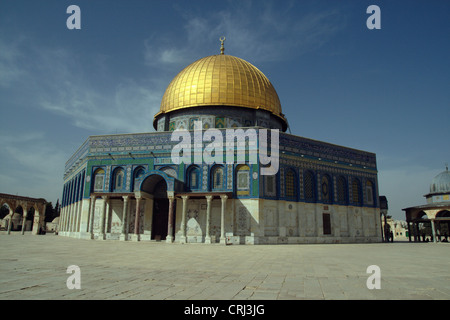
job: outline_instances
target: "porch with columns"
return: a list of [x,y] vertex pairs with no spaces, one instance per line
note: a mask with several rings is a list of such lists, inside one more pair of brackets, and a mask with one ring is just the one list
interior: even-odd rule
[[[127,241],[135,241],[150,240],[153,220],[153,195],[145,192],[140,191],[135,193],[92,193],[90,197],[89,206],[89,214],[86,231],[91,239],[95,239],[104,240],[108,239],[107,235],[112,231],[107,229],[110,224],[111,214],[111,200],[122,200],[121,232],[118,240]],[[232,192],[186,193],[181,193],[167,192],[168,205],[167,222],[167,231],[166,242],[169,243],[177,242],[182,243],[187,243],[186,230],[186,214],[188,201],[194,199],[206,199],[206,219],[204,243],[208,244],[212,243],[210,231],[211,215],[211,210],[213,199],[221,199],[220,234],[220,244],[226,244],[225,229],[225,213],[227,200],[232,197]],[[175,219],[175,202],[178,198],[182,200],[182,212],[180,229],[181,233],[180,239],[175,239],[174,229]],[[149,229],[146,235],[142,234],[142,230],[141,226],[145,223],[146,218],[151,220],[146,222]],[[134,200],[135,212],[134,221],[130,221],[132,207],[129,203]],[[96,203],[100,198],[102,201],[99,212],[100,216],[96,218]],[[151,214],[146,215],[142,214],[142,207]],[[130,222],[134,222],[134,227],[130,226]],[[95,222],[98,218],[97,227]],[[140,205],[144,202],[144,206]]]
[[225,218],[226,204],[228,199],[233,197],[231,192],[218,193],[218,192],[210,193],[180,193],[175,196],[182,199],[182,213],[180,229],[181,231],[181,236],[178,243],[187,243],[186,230],[186,215],[188,200],[191,199],[206,199],[207,203],[206,212],[205,239],[204,243],[208,244],[212,244],[210,231],[212,202],[214,198],[221,199],[220,234],[220,244],[226,244],[225,229]]
[[[449,203],[440,202],[442,203],[432,203],[424,205],[412,207],[404,209],[405,213],[408,230],[408,234],[409,242],[426,242],[426,238],[430,237],[429,241],[434,242],[448,241],[449,232],[448,231],[450,224],[450,207]],[[425,228],[420,229],[420,224],[422,227],[430,225],[430,233],[429,235]]]

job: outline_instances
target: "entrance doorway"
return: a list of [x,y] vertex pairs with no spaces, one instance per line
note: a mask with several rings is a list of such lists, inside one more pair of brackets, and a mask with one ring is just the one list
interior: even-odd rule
[[159,198],[154,200],[153,214],[152,229],[152,239],[157,240],[165,240],[167,236],[168,226],[168,218],[169,202],[167,198]]
[[[152,223],[151,240],[166,240],[168,233],[169,204],[169,200],[167,196],[167,184],[164,178],[161,175],[155,174],[151,175],[145,179],[141,186],[141,190],[153,195],[153,212]],[[173,210],[174,214],[173,221],[175,221],[175,202]],[[174,234],[175,224],[173,224],[172,234]]]

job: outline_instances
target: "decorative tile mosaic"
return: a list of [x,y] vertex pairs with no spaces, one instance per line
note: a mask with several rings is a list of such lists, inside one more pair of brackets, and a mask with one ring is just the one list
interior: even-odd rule
[[215,120],[215,128],[226,128],[226,118],[222,117],[216,117]]

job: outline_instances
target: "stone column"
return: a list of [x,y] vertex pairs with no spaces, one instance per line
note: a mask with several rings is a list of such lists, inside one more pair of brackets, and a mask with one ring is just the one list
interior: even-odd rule
[[166,240],[167,243],[172,243],[173,241],[173,212],[174,196],[170,196],[168,197],[169,201],[169,205],[168,220],[168,230]]
[[7,234],[10,235],[11,231],[12,220],[14,213],[14,211],[10,208],[12,207],[9,207],[10,217],[9,221],[8,222],[8,227]]
[[129,196],[124,196],[122,197],[124,201],[123,206],[122,225],[122,231],[120,236],[120,240],[125,241],[127,240],[128,226],[128,206]]
[[66,226],[65,228],[67,233],[71,232],[70,231],[70,225],[71,211],[72,205],[69,205],[68,208],[66,217],[65,226]]
[[71,226],[71,232],[75,232],[76,230],[77,216],[79,204],[80,203],[76,202],[74,204],[73,212],[73,216]]
[[182,235],[180,239],[180,243],[186,243],[186,219],[187,203],[189,196],[184,195],[183,197],[182,195],[183,205],[182,210],[182,214],[181,227]]
[[226,244],[225,231],[225,218],[226,202],[228,198],[228,196],[226,195],[221,195],[221,227],[220,244]]
[[93,227],[94,221],[95,207],[96,197],[95,195],[91,195],[91,201],[90,199],[91,205],[90,219],[89,226],[89,230],[91,239],[94,239],[94,229]]
[[407,221],[408,233],[409,242],[411,242],[411,232],[410,223],[411,222]]
[[99,239],[104,240],[106,239],[105,230],[105,222],[107,203],[110,197],[106,196],[102,196],[103,201],[102,206],[101,216],[100,223],[100,232]]
[[21,234],[24,235],[26,222],[27,211],[27,207],[25,206],[21,207],[23,208],[23,218],[22,227]]
[[436,237],[435,224],[435,220],[433,219],[432,218],[430,222],[431,224],[432,230],[433,242],[436,243],[437,241]]
[[109,200],[107,203],[106,209],[105,224],[105,234],[110,233],[111,233],[110,224],[111,226],[111,207],[112,207],[110,199]]
[[140,225],[140,207],[141,199],[143,199],[139,196],[136,196],[136,201],[135,218],[135,222],[134,235],[132,236],[133,240],[138,241],[140,240],[140,235],[139,237],[140,231],[139,233]]
[[207,207],[206,226],[205,244],[209,244],[211,243],[210,230],[210,223],[211,207],[211,203],[213,196],[209,196],[206,196],[207,202]]

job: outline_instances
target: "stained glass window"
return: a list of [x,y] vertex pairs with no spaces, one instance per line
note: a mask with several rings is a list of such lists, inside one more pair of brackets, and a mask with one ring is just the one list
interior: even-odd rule
[[330,178],[328,175],[324,175],[321,180],[321,191],[322,201],[325,203],[330,203],[331,201],[331,189]]
[[114,179],[114,191],[120,191],[123,189],[124,183],[124,173],[123,169],[119,168],[115,170]]
[[286,174],[285,184],[286,196],[289,197],[295,197],[296,192],[295,183],[295,175],[293,171],[292,170],[288,170]]
[[371,181],[367,181],[366,184],[366,202],[368,205],[372,205],[374,204],[373,189],[373,185]]
[[361,187],[360,182],[358,179],[354,178],[352,180],[352,199],[354,204],[360,205],[361,203]]
[[304,175],[304,189],[305,199],[310,201],[314,201],[315,199],[315,189],[314,176],[312,172],[310,171],[306,171]]
[[224,181],[223,180],[224,172],[223,167],[219,166],[217,166],[213,168],[212,173],[212,188],[215,189],[223,189],[223,185]]
[[249,170],[250,170],[249,166],[245,165],[242,165],[237,167],[237,190],[249,190],[250,181],[249,176]]
[[190,189],[199,189],[200,187],[200,171],[198,167],[197,166],[193,166],[188,169],[188,178],[187,176],[188,184]]
[[101,191],[103,190],[104,180],[105,171],[102,169],[97,169],[94,174],[94,191]]
[[337,181],[337,187],[338,203],[343,204],[347,204],[347,183],[344,177],[340,176]]

